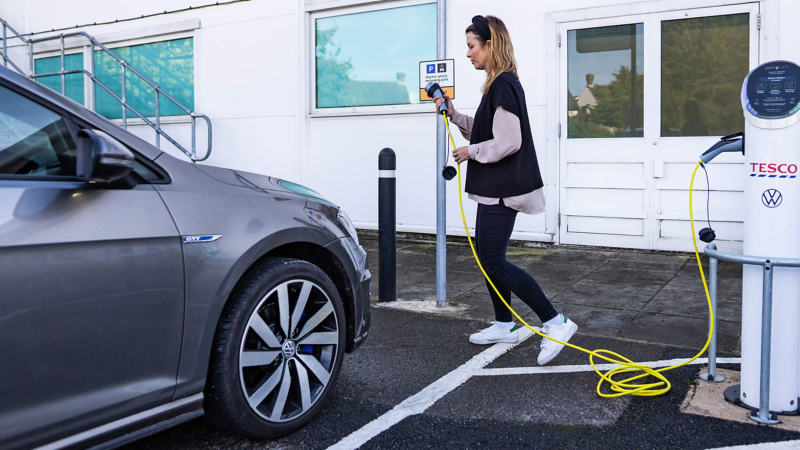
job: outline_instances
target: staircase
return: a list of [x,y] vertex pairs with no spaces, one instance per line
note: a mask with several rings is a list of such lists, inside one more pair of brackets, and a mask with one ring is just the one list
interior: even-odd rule
[[[65,96],[66,86],[66,75],[80,73],[88,77],[92,82],[90,92],[90,109],[95,110],[96,106],[95,89],[99,86],[121,103],[122,113],[122,127],[128,129],[128,110],[132,111],[135,115],[154,130],[156,146],[160,148],[162,137],[171,143],[193,161],[204,161],[211,155],[212,147],[212,125],[210,119],[205,115],[191,111],[163,90],[155,83],[130,66],[126,61],[120,58],[86,32],[80,31],[36,38],[26,38],[19,33],[4,20],[0,17],[0,26],[2,26],[2,49],[0,53],[5,67],[11,66],[22,75],[32,79],[54,76],[61,76],[61,94]],[[95,76],[95,58],[91,57],[91,70],[65,70],[65,39],[81,37],[89,41],[91,48],[91,55],[95,54],[96,47],[110,56],[120,65],[121,86],[126,87],[125,79],[129,71],[154,89],[155,93],[155,114],[154,122],[134,108],[126,99],[126,89],[122,88],[122,96],[118,95]],[[160,101],[161,95],[176,105],[191,118],[191,150],[187,149],[166,133],[161,127]],[[34,45],[40,43],[54,40],[60,40],[61,71],[42,74],[34,74]],[[8,45],[7,33],[10,29],[13,38],[18,39],[28,47],[29,69],[27,73],[11,60],[7,53]],[[196,122],[198,118],[206,122],[208,135],[207,140],[207,147],[202,158],[197,157]]]

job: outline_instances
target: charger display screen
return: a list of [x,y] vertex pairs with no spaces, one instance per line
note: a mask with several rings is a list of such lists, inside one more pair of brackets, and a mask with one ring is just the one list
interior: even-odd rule
[[800,97],[798,89],[798,82],[800,82],[800,67],[790,62],[784,61],[778,61],[765,64],[755,69],[748,77],[743,89],[743,105],[750,113],[759,118],[772,119],[787,117],[800,110]]

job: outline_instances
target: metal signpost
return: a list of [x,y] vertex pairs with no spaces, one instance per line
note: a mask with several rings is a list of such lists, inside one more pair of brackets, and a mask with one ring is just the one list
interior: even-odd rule
[[[440,173],[446,162],[446,133],[444,119],[437,114],[437,165],[434,173],[437,180],[437,206],[436,269],[437,307],[446,307],[446,185],[446,181]],[[446,5],[446,0],[437,0],[437,59],[446,59],[446,23],[445,19]]]
[[[446,130],[443,117],[437,113],[437,161],[435,173],[436,179],[436,206],[437,210],[436,217],[437,222],[436,235],[436,298],[437,307],[445,307],[447,303],[446,294],[446,182],[441,173],[446,164],[447,156]],[[430,101],[424,87],[430,82],[437,83],[441,88],[451,99],[455,99],[454,74],[454,60],[446,58],[446,49],[445,0],[437,0],[437,61],[420,61],[420,101]]]

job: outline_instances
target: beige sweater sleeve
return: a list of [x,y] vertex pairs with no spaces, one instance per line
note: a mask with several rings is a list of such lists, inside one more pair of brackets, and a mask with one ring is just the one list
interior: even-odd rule
[[519,118],[515,115],[498,106],[495,112],[492,128],[493,139],[469,146],[468,149],[470,158],[482,163],[494,163],[518,151],[521,147],[522,141],[521,128]]
[[473,123],[473,118],[454,110],[451,119],[450,119],[453,124],[457,125],[462,135],[465,139],[470,140],[471,136],[471,132]]

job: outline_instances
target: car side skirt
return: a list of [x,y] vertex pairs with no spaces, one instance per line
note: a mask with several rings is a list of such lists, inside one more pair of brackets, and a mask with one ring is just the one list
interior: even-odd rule
[[113,448],[147,436],[203,415],[203,393],[198,393],[115,421],[45,445],[38,448],[40,450],[50,450],[75,447],[98,449]]

